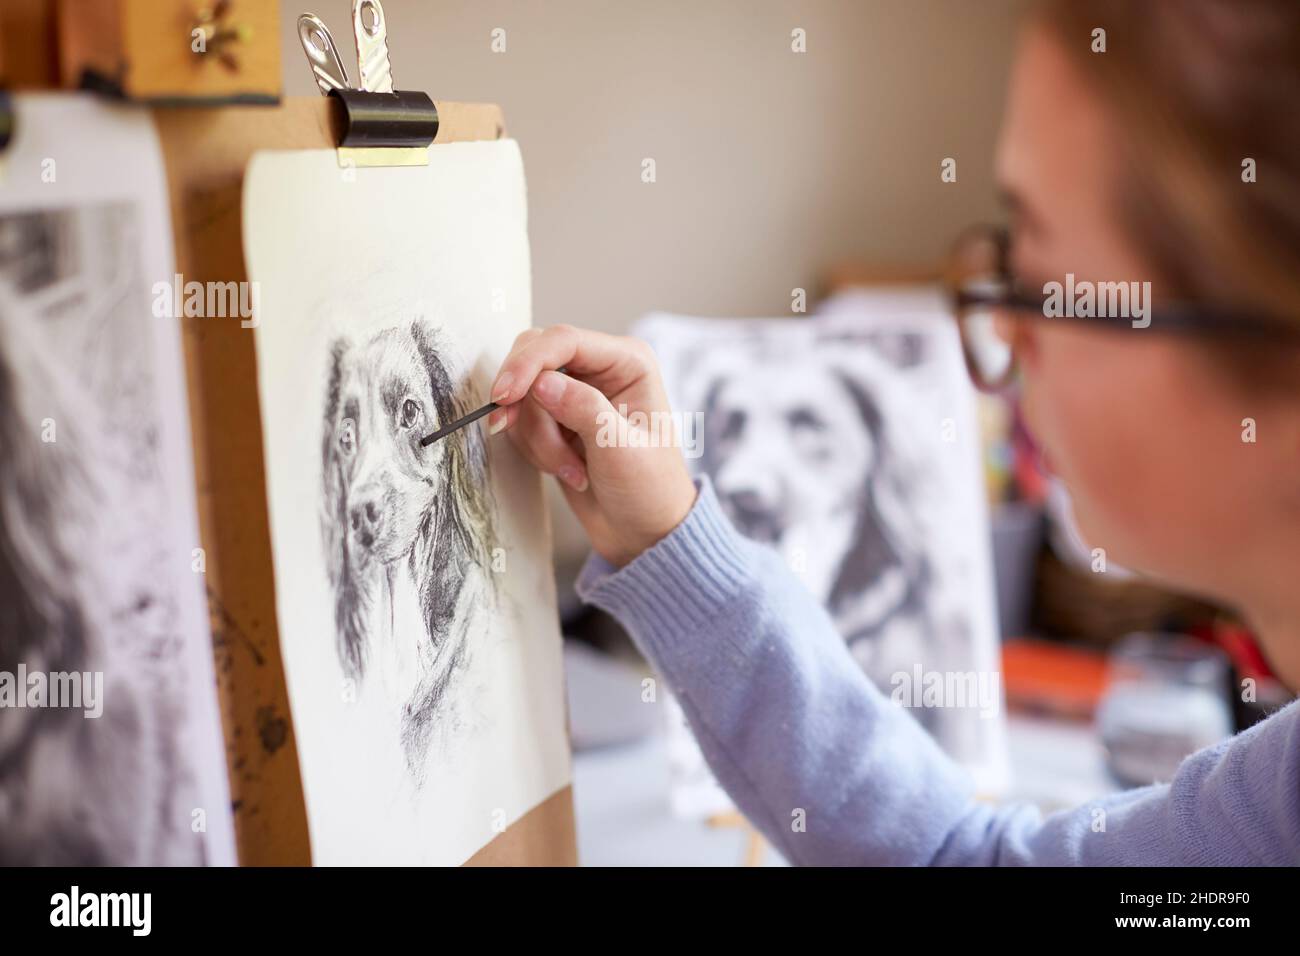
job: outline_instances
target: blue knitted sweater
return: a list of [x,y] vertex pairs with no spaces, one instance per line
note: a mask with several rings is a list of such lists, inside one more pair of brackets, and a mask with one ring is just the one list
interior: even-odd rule
[[1236,737],[1186,758],[1171,782],[1119,794],[1045,818],[1031,806],[993,806],[973,800],[971,782],[902,708],[887,700],[865,677],[825,612],[772,550],[747,541],[729,524],[706,480],[691,513],[670,535],[620,570],[593,555],[579,577],[579,595],[616,616],[678,696],[703,752],[719,780],[749,819],[794,863],[830,865],[1097,865],[1300,864],[1300,711],[1296,702]]

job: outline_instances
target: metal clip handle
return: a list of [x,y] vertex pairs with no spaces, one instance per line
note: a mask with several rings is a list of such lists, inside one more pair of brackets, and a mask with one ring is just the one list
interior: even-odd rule
[[[352,18],[358,57],[358,65],[361,89],[370,92],[390,93],[394,90],[387,41],[387,30],[386,19],[379,0],[352,0]],[[369,10],[369,24],[366,14]]]
[[309,13],[304,13],[299,16],[297,23],[299,39],[308,58],[314,79],[322,95],[328,95],[331,89],[349,89],[350,85],[346,71],[330,31],[318,17]]

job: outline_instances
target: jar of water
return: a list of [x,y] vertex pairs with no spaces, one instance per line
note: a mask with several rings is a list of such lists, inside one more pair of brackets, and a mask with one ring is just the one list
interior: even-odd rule
[[1111,772],[1126,785],[1137,786],[1171,779],[1185,756],[1229,737],[1233,731],[1230,703],[1229,664],[1225,655],[1215,647],[1182,635],[1143,632],[1125,637],[1110,654],[1108,685],[1097,710],[1097,723]]

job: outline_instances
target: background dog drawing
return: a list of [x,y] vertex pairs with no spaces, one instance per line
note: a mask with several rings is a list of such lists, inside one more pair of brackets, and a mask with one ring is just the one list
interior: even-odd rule
[[915,660],[935,659],[941,645],[959,648],[961,637],[934,620],[936,578],[933,558],[917,510],[925,506],[920,460],[907,445],[908,423],[884,418],[881,391],[897,383],[884,364],[869,367],[859,359],[848,359],[833,343],[797,356],[753,342],[742,369],[711,368],[704,384],[705,437],[700,465],[713,481],[722,505],[742,533],[777,547],[829,610],[857,658],[872,677],[885,683],[893,672],[910,668]]
[[[88,719],[79,708],[0,708],[0,865],[179,865],[205,862],[205,845],[190,829],[191,810],[200,804],[185,742],[185,683],[178,658],[181,643],[175,598],[156,582],[171,579],[159,570],[186,558],[168,551],[150,520],[160,497],[149,366],[141,357],[142,329],[131,324],[149,313],[131,280],[139,271],[131,256],[132,207],[107,206],[0,217],[0,671],[103,672],[102,716]],[[57,430],[43,436],[47,421]]]
[[[888,693],[893,675],[913,670],[975,670],[977,625],[970,615],[971,543],[952,535],[950,500],[957,497],[945,483],[954,471],[935,465],[945,449],[929,392],[934,387],[931,343],[924,334],[861,329],[798,330],[780,323],[757,323],[745,330],[702,332],[651,323],[646,334],[664,361],[675,407],[703,411],[704,431],[696,471],[708,475],[728,516],[744,535],[775,547],[824,605],[867,675]],[[914,708],[912,714],[958,756],[982,746],[968,714],[955,709]]]
[[[907,535],[906,482],[878,409],[865,384],[842,370],[819,364],[778,377],[720,376],[711,383],[704,402],[706,429],[702,461],[730,518],[746,536],[777,546],[836,618],[847,641],[856,647],[883,637],[890,623],[918,624],[925,611],[926,592],[932,584],[930,562],[915,534]],[[860,649],[868,661],[880,649],[877,643]]]
[[470,662],[475,635],[482,633],[496,594],[489,565],[495,545],[487,457],[480,428],[468,427],[424,448],[419,439],[464,413],[469,401],[458,395],[432,329],[418,319],[403,327],[382,330],[359,345],[340,337],[331,346],[324,408],[322,529],[327,573],[335,601],[336,649],[345,674],[360,686],[373,682],[396,709],[397,731],[408,769],[419,784],[431,749],[452,740],[463,728],[465,718],[456,693]]

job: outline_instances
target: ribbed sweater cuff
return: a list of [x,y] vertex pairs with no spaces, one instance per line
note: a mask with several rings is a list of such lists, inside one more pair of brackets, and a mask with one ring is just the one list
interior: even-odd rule
[[653,635],[661,641],[675,636],[694,634],[752,580],[745,541],[728,521],[707,478],[697,479],[698,498],[685,519],[669,535],[619,570],[594,553],[589,557],[576,582],[576,592],[585,601],[609,612],[634,634]]

